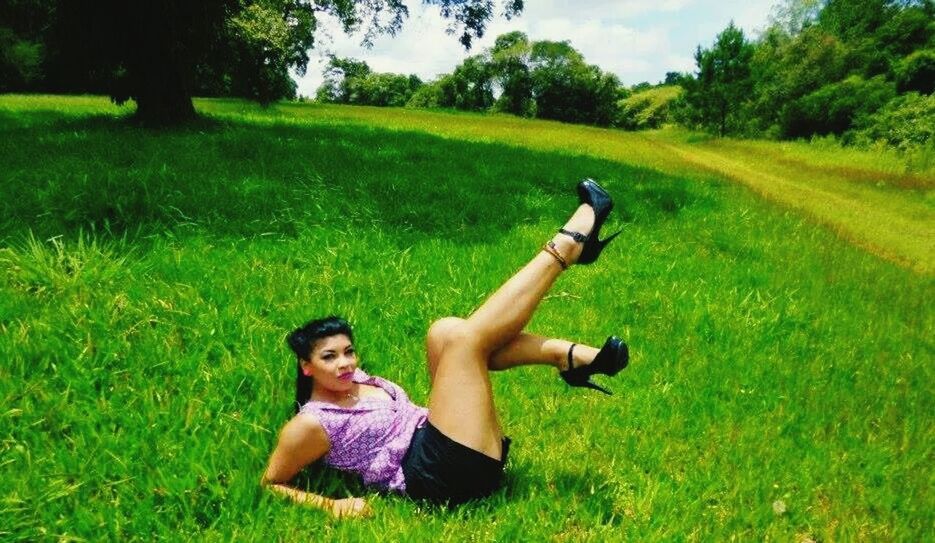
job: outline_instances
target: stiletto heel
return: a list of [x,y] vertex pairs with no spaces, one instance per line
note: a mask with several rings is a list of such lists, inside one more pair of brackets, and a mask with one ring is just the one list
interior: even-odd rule
[[594,262],[609,243],[620,234],[622,230],[617,232],[603,240],[599,239],[600,230],[614,206],[612,199],[605,189],[591,179],[584,179],[576,187],[580,203],[591,206],[595,214],[595,221],[590,233],[586,236],[580,233],[560,229],[558,232],[572,237],[576,242],[585,243],[581,254],[575,264],[589,264]]
[[611,336],[606,341],[604,345],[595,358],[590,364],[574,368],[573,359],[573,350],[576,344],[570,346],[567,357],[568,363],[568,370],[559,373],[565,382],[574,387],[587,387],[612,396],[612,392],[592,382],[589,378],[595,374],[602,374],[610,376],[614,376],[628,365],[628,348],[625,342],[616,336]]

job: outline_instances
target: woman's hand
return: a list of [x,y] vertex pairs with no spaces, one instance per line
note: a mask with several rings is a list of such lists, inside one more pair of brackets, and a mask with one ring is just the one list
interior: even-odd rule
[[330,508],[332,514],[338,518],[346,518],[367,517],[372,515],[372,509],[363,498],[349,498],[334,500]]

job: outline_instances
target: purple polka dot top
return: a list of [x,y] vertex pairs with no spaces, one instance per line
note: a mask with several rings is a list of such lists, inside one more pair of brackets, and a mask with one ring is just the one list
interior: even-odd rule
[[324,458],[326,464],[340,470],[356,473],[362,477],[364,484],[399,492],[405,492],[405,482],[401,465],[416,429],[425,425],[427,418],[427,409],[413,404],[401,387],[385,379],[369,376],[358,368],[352,378],[353,382],[377,386],[386,391],[392,399],[388,401],[376,398],[361,398],[353,407],[341,407],[330,403],[311,400],[302,406],[299,413],[313,413],[318,419],[330,441],[330,449]]

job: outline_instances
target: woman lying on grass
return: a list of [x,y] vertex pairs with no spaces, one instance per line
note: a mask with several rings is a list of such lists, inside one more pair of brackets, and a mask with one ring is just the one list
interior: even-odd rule
[[359,516],[370,511],[361,497],[335,500],[288,486],[293,477],[307,465],[323,457],[329,466],[361,475],[365,484],[386,491],[397,491],[412,498],[453,505],[489,495],[500,486],[510,441],[502,432],[496,412],[488,372],[532,364],[554,365],[567,383],[608,392],[588,380],[594,374],[615,375],[628,364],[627,344],[612,335],[600,349],[522,332],[536,307],[560,273],[571,263],[592,264],[612,238],[599,241],[598,234],[613,205],[609,195],[592,180],[584,180],[577,187],[581,204],[557,235],[528,263],[466,319],[447,317],[434,322],[427,333],[427,362],[432,384],[427,409],[413,404],[399,386],[359,370],[351,328],[344,320],[334,317],[312,321],[292,333],[287,340],[297,357],[297,414],[283,427],[261,483],[299,503],[320,507],[338,516]]

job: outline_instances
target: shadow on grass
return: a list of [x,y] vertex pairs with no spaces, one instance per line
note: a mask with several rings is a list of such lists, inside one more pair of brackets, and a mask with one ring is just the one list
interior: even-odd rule
[[378,127],[269,125],[201,119],[177,128],[143,129],[123,117],[99,116],[70,119],[46,112],[0,113],[0,133],[4,134],[2,177],[4,197],[0,203],[0,239],[14,238],[31,231],[41,238],[84,230],[145,235],[196,227],[217,235],[238,237],[272,233],[291,237],[308,228],[344,229],[366,225],[391,232],[394,238],[443,238],[469,244],[495,238],[516,224],[552,217],[557,225],[575,205],[573,183],[586,176],[597,179],[614,193],[617,202],[616,221],[649,224],[671,218],[689,207],[714,205],[708,193],[697,184],[649,170],[603,160],[535,151],[499,144],[458,141],[420,133],[382,129]]

